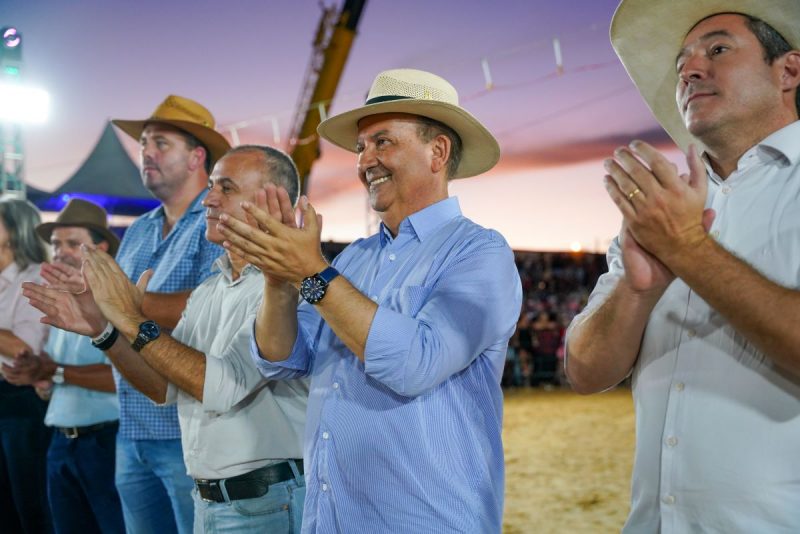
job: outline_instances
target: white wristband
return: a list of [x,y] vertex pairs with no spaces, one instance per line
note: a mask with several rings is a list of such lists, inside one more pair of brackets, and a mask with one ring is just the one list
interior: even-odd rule
[[92,339],[92,343],[95,345],[101,344],[109,338],[114,330],[114,325],[110,322],[108,322],[105,328],[100,335]]

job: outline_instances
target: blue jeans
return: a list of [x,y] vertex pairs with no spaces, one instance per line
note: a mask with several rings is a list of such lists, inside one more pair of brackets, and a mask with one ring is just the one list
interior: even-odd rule
[[219,503],[203,501],[196,490],[192,491],[195,505],[195,534],[203,534],[255,532],[274,534],[298,534],[301,530],[303,509],[306,490],[303,476],[294,471],[297,478],[271,485],[268,492],[260,497]]
[[134,440],[118,437],[117,442],[116,469],[116,484],[121,500],[126,529],[129,534],[173,533],[188,534],[192,532],[193,514],[193,504],[191,494],[193,482],[186,473],[180,440]]
[[113,425],[73,439],[68,438],[58,431],[54,431],[47,457],[47,492],[56,533],[97,534],[121,534],[125,532],[120,500],[114,484],[115,455],[117,426]]

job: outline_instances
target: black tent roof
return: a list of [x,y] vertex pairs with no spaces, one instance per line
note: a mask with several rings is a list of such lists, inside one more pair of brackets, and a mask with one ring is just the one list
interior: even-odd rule
[[146,212],[159,204],[147,189],[143,186],[139,169],[132,161],[117,137],[112,124],[108,122],[94,148],[78,170],[63,184],[48,195],[29,194],[29,198],[43,210],[52,211],[60,211],[70,198],[78,197],[103,205],[109,213],[124,215],[136,215]]

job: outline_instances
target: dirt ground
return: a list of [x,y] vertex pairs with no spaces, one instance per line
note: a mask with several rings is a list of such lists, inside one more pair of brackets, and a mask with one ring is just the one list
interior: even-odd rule
[[506,469],[505,509],[503,530],[505,534],[592,533],[611,533],[620,531],[629,510],[630,481],[634,444],[634,420],[630,389],[619,389],[599,395],[580,396],[568,390],[545,391],[541,389],[506,391],[504,425],[504,438]]

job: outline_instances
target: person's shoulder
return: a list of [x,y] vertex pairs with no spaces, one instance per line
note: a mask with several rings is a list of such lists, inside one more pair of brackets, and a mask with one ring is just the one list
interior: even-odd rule
[[466,246],[485,246],[503,248],[507,249],[511,252],[511,248],[504,236],[497,230],[485,227],[462,215],[457,218],[456,222],[457,226],[457,231],[453,234],[458,236]]

